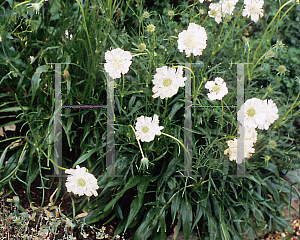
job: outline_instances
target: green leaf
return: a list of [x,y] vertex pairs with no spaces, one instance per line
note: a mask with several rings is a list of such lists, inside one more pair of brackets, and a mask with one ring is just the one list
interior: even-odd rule
[[174,116],[179,109],[183,109],[182,108],[184,104],[179,102],[176,102],[173,106],[171,111],[169,115],[168,116],[169,119],[172,120]]
[[115,204],[124,194],[127,190],[137,185],[138,183],[141,179],[141,177],[139,176],[135,176],[131,178],[130,178],[126,185],[125,186],[117,195],[117,196],[106,205],[103,211],[105,212],[112,208]]
[[171,212],[172,220],[172,224],[174,224],[175,218],[177,215],[178,210],[179,212],[179,208],[181,201],[181,199],[178,191],[176,195],[175,195],[171,205]]
[[182,202],[180,211],[181,215],[182,222],[183,226],[183,232],[186,240],[187,239],[188,239],[192,231],[192,223],[193,219],[192,212],[192,207],[190,203],[186,200],[187,201]]
[[224,221],[222,221],[221,224],[221,229],[220,227],[222,239],[227,240],[231,240],[230,235],[228,231],[228,228]]
[[139,201],[138,197],[135,197],[130,206],[130,210],[126,224],[124,231],[125,232],[136,216],[141,207],[141,204],[140,206],[138,201]]
[[32,100],[31,102],[32,104],[35,97],[37,89],[39,88],[40,78],[41,73],[47,71],[48,69],[48,65],[43,65],[39,67],[36,70],[36,71],[33,76],[31,81],[32,91]]
[[143,202],[144,196],[150,181],[150,178],[148,177],[141,179],[141,180],[138,185],[138,195],[133,201],[130,206],[130,212],[128,216],[128,217],[124,232],[125,231],[126,231],[128,227],[132,222],[138,213],[143,204]]
[[80,164],[85,161],[89,158],[91,157],[91,155],[97,151],[97,148],[93,148],[95,149],[90,150],[86,153],[80,157],[78,159],[73,165],[73,168],[75,168],[75,166]]
[[195,215],[196,217],[194,221],[194,225],[193,223],[192,229],[194,229],[194,228],[201,218],[203,214],[203,212],[201,204],[197,204],[197,206],[196,215]]
[[9,108],[2,109],[1,108],[0,113],[3,112],[12,112],[21,111],[22,109],[25,110],[29,110],[29,107],[21,107],[23,108],[19,107],[7,107]]

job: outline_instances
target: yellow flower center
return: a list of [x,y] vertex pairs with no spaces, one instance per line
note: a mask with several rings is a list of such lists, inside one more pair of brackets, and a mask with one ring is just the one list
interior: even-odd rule
[[198,43],[197,45],[198,41],[197,43],[197,37],[193,34],[189,34],[189,36],[188,34],[184,40],[184,44],[189,48],[192,49],[196,47],[197,47]]
[[254,116],[256,112],[254,108],[250,108],[250,110],[249,108],[247,112],[248,116],[253,117]]
[[142,129],[143,134],[144,133],[147,133],[149,130],[150,129],[146,126],[145,125]]
[[119,58],[115,58],[114,61],[114,65],[115,69],[119,69],[123,67],[124,65],[123,59]]
[[78,178],[78,185],[82,187],[84,187],[86,185],[86,181],[84,179],[80,178],[79,180]]
[[221,87],[218,85],[216,85],[212,88],[213,92],[218,93],[220,91]]
[[166,79],[163,81],[163,85],[166,87],[170,86],[172,84],[172,80],[170,79]]

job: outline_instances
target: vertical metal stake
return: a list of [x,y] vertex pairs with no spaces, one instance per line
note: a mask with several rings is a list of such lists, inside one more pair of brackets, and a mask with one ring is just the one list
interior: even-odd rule
[[[54,88],[55,94],[55,101],[54,122],[54,161],[58,166],[62,166],[62,128],[61,115],[62,103],[61,98],[62,100],[61,89],[61,63],[55,63],[55,90]],[[54,166],[55,174],[59,176],[57,177],[62,177],[62,169],[61,169],[56,166]]]
[[[237,110],[239,111],[244,103],[244,63],[238,63],[237,66]],[[245,167],[244,148],[244,143],[243,139],[238,138],[237,141],[237,173],[238,177],[245,177]],[[240,124],[244,125],[244,116],[242,113],[242,119],[240,120]],[[244,136],[244,133],[239,133],[243,136]]]
[[192,173],[192,131],[191,133],[192,128],[191,109],[192,105],[191,96],[191,73],[189,69],[191,69],[191,63],[185,63],[186,68],[185,69],[185,77],[186,75],[187,79],[185,82],[185,107],[184,134],[184,145],[188,151],[188,152],[184,151],[184,176],[187,177],[191,175]]
[[106,161],[107,173],[108,177],[114,177],[115,175],[115,149],[114,128],[114,108],[115,104],[114,93],[114,81],[108,74],[107,77],[107,88],[108,86],[107,93],[107,150]]

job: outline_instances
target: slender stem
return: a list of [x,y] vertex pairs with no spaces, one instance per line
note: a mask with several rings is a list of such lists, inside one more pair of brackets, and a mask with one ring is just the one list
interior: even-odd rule
[[223,105],[223,101],[221,98],[221,104],[222,112],[221,125],[221,131],[223,128],[223,119],[224,121],[223,116],[224,110]]
[[38,145],[32,142],[27,138],[26,139],[27,143],[28,142],[38,149],[38,150],[42,152],[44,156],[48,159],[57,167],[63,170],[66,170],[67,168],[62,167],[55,163],[54,160],[53,160],[49,157],[47,155],[41,148],[40,149]]
[[235,24],[237,21],[242,12],[244,4],[243,5],[241,9],[238,14],[238,15],[232,25],[232,26],[228,32],[223,42],[219,48],[215,50],[216,46],[218,46],[218,45],[220,41],[222,32],[224,28],[225,24],[224,23],[219,36],[220,37],[218,42],[214,47],[212,53],[207,61],[204,68],[205,71],[210,61],[213,56],[214,55],[219,51],[220,51],[226,42],[228,37],[229,37],[229,36],[235,25]]
[[[145,157],[143,153],[143,151],[138,138],[136,137],[136,139],[138,143],[140,149],[141,155],[142,153],[142,158],[146,158]],[[131,124],[130,126],[134,132],[135,133],[135,137],[136,135],[136,133],[134,128]]]
[[163,119],[165,119],[165,116],[167,112],[167,108],[168,104],[167,102],[168,98],[166,98],[165,103],[165,107],[163,115]]
[[[255,61],[257,52],[261,46],[266,35],[268,31],[268,30],[277,17],[278,15],[284,7],[288,4],[292,2],[294,2],[294,0],[291,0],[282,5],[280,9],[279,9],[274,17],[267,27],[261,40],[259,45],[256,49],[253,56],[253,62]],[[293,7],[295,4],[295,3],[291,6]],[[283,17],[286,15],[284,14],[282,17]]]
[[122,85],[121,99],[121,109],[123,106],[123,102],[124,92],[125,80],[125,76],[126,75],[122,74],[123,86]]
[[89,35],[87,26],[85,18],[85,14],[83,10],[82,6],[79,1],[80,0],[76,0],[79,5],[80,8],[83,15],[83,17],[84,25],[87,36],[90,49],[91,53],[91,56],[93,56],[92,44],[91,43]]
[[191,162],[192,159],[191,156],[189,152],[181,141],[174,137],[168,134],[162,132],[161,134],[169,137],[177,141],[184,149],[188,154]]
[[276,83],[274,87],[267,91],[264,96],[263,96],[261,100],[264,100],[267,96],[269,93],[270,92],[277,87],[277,86],[281,80],[282,76],[282,75],[281,73],[280,77]]

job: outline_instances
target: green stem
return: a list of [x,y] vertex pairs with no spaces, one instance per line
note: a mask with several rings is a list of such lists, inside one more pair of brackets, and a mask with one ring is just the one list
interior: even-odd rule
[[80,4],[79,0],[76,0],[79,5],[80,8],[83,16],[84,25],[88,40],[89,46],[91,52],[91,56],[93,56],[92,44],[91,43],[89,35],[87,26],[85,18],[85,14],[81,4]]
[[163,115],[163,119],[165,119],[165,115],[166,117],[168,103],[167,102],[168,98],[166,98],[165,103],[165,107]]
[[190,159],[191,162],[192,160],[191,156],[189,152],[181,141],[174,137],[168,134],[162,132],[161,134],[169,137],[177,141],[184,149],[188,154]]
[[[137,136],[136,139],[138,143],[140,149],[141,155],[142,153],[142,158],[145,158],[143,152],[142,148],[140,144],[139,139],[137,139]],[[131,124],[130,126],[135,134],[135,137],[136,135],[136,133],[134,128]]]
[[221,98],[221,104],[222,112],[221,125],[221,132],[223,128],[223,119],[224,121],[223,116],[224,109],[223,106],[223,101]]
[[54,160],[53,160],[49,157],[47,155],[41,148],[40,149],[38,145],[32,142],[27,138],[26,137],[26,141],[33,145],[33,146],[37,148],[37,150],[42,152],[44,156],[48,159],[57,167],[63,170],[66,170],[67,168],[62,167],[55,163]]
[[219,51],[221,50],[225,43],[226,43],[227,39],[228,38],[236,23],[242,12],[244,4],[243,5],[241,9],[238,14],[238,15],[232,25],[232,26],[228,32],[223,42],[218,49],[215,50],[216,46],[218,46],[219,43],[221,38],[221,35],[223,31],[225,24],[223,24],[219,37],[219,39],[218,43],[214,46],[213,51],[206,63],[204,69],[205,71],[210,61],[213,56],[214,55]]
[[[282,5],[280,9],[279,9],[274,17],[267,27],[261,40],[260,43],[256,49],[253,56],[253,62],[255,62],[257,52],[261,46],[266,35],[268,31],[268,30],[277,17],[278,15],[285,6],[290,3],[295,1],[296,0],[291,0]],[[287,12],[282,16],[281,20],[284,17]],[[291,6],[293,7],[295,4],[295,3]]]

